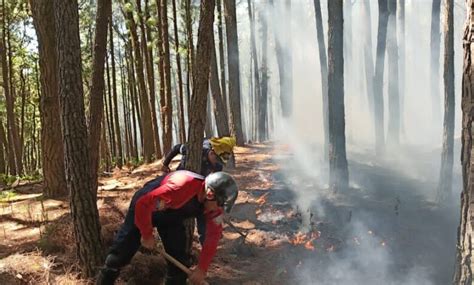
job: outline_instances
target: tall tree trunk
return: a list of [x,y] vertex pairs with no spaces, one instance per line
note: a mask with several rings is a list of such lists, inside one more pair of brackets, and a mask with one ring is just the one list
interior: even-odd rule
[[325,141],[324,144],[324,156],[327,157],[328,155],[329,133],[328,120],[328,69],[327,64],[326,49],[324,37],[324,31],[322,21],[322,16],[321,9],[320,0],[314,0],[315,17],[316,23],[317,37],[319,56],[321,72],[322,97],[323,109],[323,114],[324,136]]
[[2,15],[1,19],[2,23],[2,39],[0,39],[0,52],[3,81],[3,86],[5,98],[7,115],[7,129],[9,149],[10,173],[13,175],[18,175],[22,174],[20,137],[19,138],[15,115],[14,111],[15,99],[12,92],[11,79],[7,55],[7,32],[9,29],[7,26],[7,22],[5,19],[7,14],[7,8],[5,4],[5,0],[2,0]]
[[107,48],[107,40],[108,22],[111,17],[111,0],[99,0],[97,3],[97,9],[95,33],[95,39],[92,70],[92,81],[90,90],[89,125],[89,137],[91,180],[92,178],[94,195],[97,194],[99,159],[99,152],[101,133],[101,129],[104,106],[104,70]]
[[[188,132],[189,154],[186,159],[186,169],[200,174],[202,154],[202,142],[204,129],[206,121],[206,113],[209,84],[210,65],[212,48],[214,47],[213,42],[213,27],[215,3],[214,0],[201,0],[201,5],[197,49],[195,69],[193,71],[193,88],[189,116],[189,127]],[[188,237],[192,237],[194,230],[194,219],[188,219],[185,223]],[[189,253],[192,247],[192,238],[188,238],[189,242],[186,249]]]
[[257,50],[255,36],[255,21],[254,12],[252,9],[252,4],[250,0],[247,0],[249,18],[250,20],[251,50],[252,58],[254,73],[254,101],[251,103],[254,107],[253,118],[254,116],[254,122],[252,127],[254,136],[253,137],[256,141],[257,137],[258,115],[259,105],[259,101],[261,96],[260,91],[260,76],[259,71]]
[[466,0],[467,12],[467,18],[464,33],[463,42],[464,56],[463,61],[464,65],[463,67],[461,104],[462,108],[462,149],[461,154],[463,185],[461,196],[460,224],[458,228],[455,270],[453,284],[459,285],[472,284],[474,268],[472,257],[474,253],[474,244],[472,241],[474,237],[474,182],[473,178],[474,174],[474,170],[472,158],[473,146],[473,135],[472,130],[474,115],[474,90],[472,87],[474,83],[474,60],[472,51],[474,50],[474,0]]
[[440,18],[441,0],[433,0],[432,4],[431,27],[431,31],[430,54],[431,55],[430,68],[431,73],[430,80],[430,85],[432,97],[432,117],[435,122],[439,122],[441,118],[441,109],[440,80],[440,37]]
[[389,17],[388,13],[387,0],[378,0],[379,6],[378,32],[377,37],[377,47],[374,84],[374,107],[375,129],[375,137],[376,153],[379,154],[384,153],[385,143],[384,108],[383,88],[384,70],[385,55],[387,36],[388,17]]
[[164,118],[163,141],[163,153],[167,153],[171,150],[172,142],[172,113],[173,107],[172,102],[171,75],[170,52],[169,40],[168,23],[167,6],[168,0],[161,0],[161,31],[163,43],[164,59],[164,71],[165,99],[165,107],[161,110],[162,114],[162,118]]
[[101,151],[100,160],[104,161],[105,167],[104,171],[110,171],[111,167],[111,161],[109,149],[107,145],[106,127],[105,116],[103,116],[102,121],[101,136],[100,147]]
[[30,0],[30,5],[33,17],[33,22],[38,40],[39,63],[41,84],[40,101],[41,141],[43,178],[43,192],[46,197],[58,197],[67,195],[67,190],[64,166],[64,154],[61,131],[59,101],[57,69],[56,35],[54,23],[54,14],[53,1],[47,0]]
[[141,110],[142,137],[143,153],[143,157],[145,162],[151,162],[154,152],[153,129],[152,125],[151,112],[151,108],[149,103],[149,99],[145,83],[144,68],[143,63],[143,59],[139,41],[137,33],[136,25],[135,21],[131,12],[125,12],[129,25],[129,29],[132,41],[132,45],[134,50],[135,56],[136,68],[139,91],[140,102]]
[[198,39],[195,70],[194,69],[193,88],[190,110],[190,117],[188,133],[189,150],[186,162],[186,168],[192,172],[200,173],[202,153],[202,142],[206,118],[207,99],[209,86],[209,79],[211,56],[213,46],[213,25],[215,4],[215,0],[201,0],[200,23],[199,21]]
[[172,0],[173,16],[174,32],[175,44],[176,62],[177,66],[178,86],[178,99],[179,105],[178,109],[179,129],[179,137],[181,142],[184,143],[186,140],[185,122],[184,115],[184,105],[183,84],[181,64],[180,50],[179,36],[177,15],[176,6],[176,0]]
[[443,144],[441,160],[441,167],[438,188],[438,200],[441,201],[445,200],[450,197],[452,189],[453,171],[453,158],[454,136],[455,103],[454,78],[454,29],[453,16],[454,4],[453,0],[446,0],[445,9],[445,15],[446,19],[444,27],[444,82],[444,119]]
[[228,119],[224,102],[223,98],[219,84],[219,77],[218,72],[217,59],[215,47],[214,35],[212,32],[212,44],[210,70],[210,83],[214,109],[213,109],[215,117],[218,135],[219,137],[224,136],[229,136],[229,130]]
[[108,129],[109,137],[109,152],[111,149],[111,156],[115,158],[116,157],[115,140],[114,116],[113,99],[113,95],[111,91],[110,68],[109,69],[108,56],[105,62],[106,66],[105,71],[106,69],[106,89],[104,89],[104,96],[103,94],[105,109],[104,109],[106,120],[105,118],[106,123],[103,125]]
[[218,23],[219,56],[220,65],[219,63],[220,71],[220,76],[222,96],[224,104],[225,109],[225,113],[228,114],[227,93],[226,77],[225,68],[224,44],[223,30],[222,11],[222,7],[221,0],[217,0],[216,3],[218,15],[217,17]]
[[25,139],[24,135],[25,133],[25,115],[26,99],[27,93],[26,95],[25,84],[26,86],[25,79],[23,73],[23,69],[20,69],[19,76],[20,74],[20,85],[21,103],[20,124],[20,143],[21,149],[20,154],[21,152],[22,157],[19,158],[22,160],[22,165],[23,163],[24,155]]
[[77,1],[55,1],[54,6],[58,59],[59,98],[61,113],[61,122],[63,137],[67,183],[67,187],[70,193],[70,205],[79,263],[83,277],[93,277],[103,260],[103,255],[98,211],[96,201],[94,185],[91,175],[90,158],[87,129],[84,108],[83,86],[81,68],[81,59],[78,6]]
[[137,99],[137,94],[135,86],[135,82],[136,82],[134,74],[133,54],[130,51],[130,61],[128,61],[129,73],[128,71],[129,77],[130,101],[132,113],[133,131],[133,139],[134,151],[133,155],[137,163],[139,161],[138,140],[138,133],[142,134],[141,116],[140,116],[138,100]]
[[242,128],[241,108],[240,97],[240,81],[239,58],[238,40],[236,16],[236,0],[224,0],[224,9],[226,28],[228,63],[229,85],[230,116],[230,129],[231,135],[236,137],[237,145],[243,146],[244,142],[244,138]]
[[[293,71],[291,53],[292,49],[291,44],[291,0],[285,0],[284,5],[283,14],[287,23],[282,31],[274,31],[275,39],[275,46],[278,66],[280,87],[280,100],[282,113],[283,117],[287,118],[291,116],[292,112],[292,72]],[[270,0],[270,4],[273,8],[273,0]]]
[[[161,5],[163,0],[157,0],[156,3],[157,14],[159,19],[157,37],[157,49],[159,54],[158,63],[160,82],[160,90],[159,92],[160,96],[159,100],[162,135],[162,139],[164,143],[165,138],[164,134],[166,127],[165,123],[167,122],[165,118],[166,114],[166,96],[165,87],[166,89],[165,83],[164,58],[165,56],[163,40],[164,41],[161,24],[162,12]],[[164,149],[164,144],[163,147],[163,153],[168,153]]]
[[[374,108],[374,64],[372,50],[372,26],[370,6],[370,1],[362,1],[363,9],[363,15],[362,19],[364,28],[364,63],[367,94],[369,110],[370,113],[373,114]],[[374,120],[373,116],[370,117]]]
[[[14,79],[13,56],[13,51],[11,39],[10,17],[10,13],[6,13],[5,9],[7,9],[4,4],[4,13],[2,18],[3,22],[3,37],[5,41],[3,44],[7,51],[8,67],[6,70],[8,74],[7,77],[9,81],[9,85],[10,89],[9,95],[11,99],[11,109],[15,104],[15,84],[13,83]],[[14,110],[13,115],[14,121],[12,121],[12,129],[13,127],[12,136],[14,145],[15,153],[14,151],[15,156],[16,170],[18,175],[23,174],[22,147],[23,147],[20,139],[18,127]],[[8,115],[8,107],[7,109],[7,117]],[[4,3],[4,0],[1,1]]]
[[211,137],[213,136],[212,117],[212,113],[211,98],[211,94],[208,93],[207,105],[206,109],[206,113],[207,119],[206,117],[205,132],[205,137]]
[[188,69],[191,75],[191,81],[193,76],[194,62],[194,44],[193,40],[192,19],[191,0],[184,0],[185,2],[185,19],[186,29],[188,44],[188,49],[189,65]]
[[404,134],[404,98],[406,93],[405,86],[405,81],[406,76],[405,63],[406,58],[405,55],[405,0],[398,0],[397,11],[397,25],[399,26],[398,33],[399,60],[399,89],[400,91],[399,95],[400,101],[400,132],[403,137]]
[[109,26],[109,36],[110,54],[112,71],[112,85],[114,112],[113,111],[114,119],[114,126],[116,138],[116,155],[117,153],[116,161],[116,165],[120,168],[122,168],[123,162],[123,151],[121,135],[119,116],[118,99],[117,90],[117,86],[115,60],[114,41],[112,25],[112,18],[110,13]]
[[155,102],[155,86],[153,66],[153,53],[151,44],[147,44],[151,41],[151,34],[150,29],[146,27],[145,23],[143,18],[148,19],[149,15],[148,6],[148,0],[145,1],[145,15],[142,14],[141,5],[141,0],[136,0],[139,17],[140,28],[142,32],[142,39],[141,44],[144,56],[145,65],[146,69],[147,80],[149,91],[149,102],[151,113],[151,119],[153,134],[153,142],[155,153],[156,159],[162,156],[159,133],[159,128],[157,118],[156,106]]
[[348,168],[346,154],[345,123],[344,96],[344,69],[343,46],[343,0],[332,0],[328,2],[328,13],[329,17],[328,24],[328,61],[329,65],[328,82],[328,107],[330,150],[329,156],[330,172],[330,186],[335,191],[345,191],[348,187]]
[[268,137],[268,128],[267,124],[268,118],[268,98],[268,67],[267,63],[268,43],[268,29],[267,20],[268,14],[265,9],[263,9],[264,13],[261,17],[262,41],[261,40],[262,60],[261,67],[262,77],[260,89],[261,97],[259,98],[258,121],[258,141],[265,141]]
[[6,162],[5,158],[5,154],[7,154],[7,150],[8,150],[7,146],[8,142],[7,142],[5,130],[3,124],[3,117],[2,119],[1,117],[2,121],[0,121],[0,173],[5,174],[6,174],[7,169],[7,165],[4,163]]
[[393,146],[399,146],[400,124],[400,115],[399,82],[398,52],[397,27],[396,20],[397,0],[389,0],[389,35],[387,41],[388,67],[388,74],[389,78],[388,87],[389,114],[388,127],[388,143]]

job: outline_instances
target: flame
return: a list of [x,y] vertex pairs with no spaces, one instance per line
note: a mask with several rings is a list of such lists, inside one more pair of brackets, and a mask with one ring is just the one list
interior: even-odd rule
[[300,245],[305,243],[306,241],[306,234],[302,233],[303,232],[298,232],[294,237],[293,239],[290,239],[290,243],[294,245]]
[[313,243],[314,240],[320,237],[320,232],[318,231],[314,231],[316,232],[306,233],[307,234],[300,232],[296,233],[293,238],[289,238],[289,242],[294,245],[304,245],[305,248],[312,251],[315,250]]
[[312,251],[315,250],[315,246],[314,248],[312,241],[314,240],[312,239],[308,241],[307,241],[304,246],[305,248]]
[[261,206],[266,203],[267,199],[267,196],[270,194],[268,193],[267,193],[263,195],[256,200],[257,204],[259,204]]

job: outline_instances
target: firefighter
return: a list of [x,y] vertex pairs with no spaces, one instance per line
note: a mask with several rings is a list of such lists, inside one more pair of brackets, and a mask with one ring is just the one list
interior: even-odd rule
[[[213,172],[222,171],[223,167],[227,162],[233,152],[233,149],[236,144],[236,141],[234,137],[223,137],[219,138],[215,138],[205,139],[203,142],[202,156],[201,175],[206,176]],[[182,155],[181,161],[176,170],[181,170],[185,169],[185,165],[187,148],[185,144],[176,144],[166,156],[163,162],[162,170],[166,173],[170,171],[169,165],[173,158],[180,154]]]
[[[236,141],[235,137],[224,137],[218,138],[214,137],[209,139],[205,139],[203,142],[202,154],[201,175],[205,176],[215,172],[222,171],[224,166],[232,154],[234,146],[236,145]],[[185,170],[186,153],[187,149],[185,144],[176,144],[166,156],[163,162],[162,171],[166,172],[170,172],[169,164],[178,154],[182,155],[180,162],[176,170]],[[203,245],[205,238],[206,225],[204,216],[201,215],[196,218],[196,226],[198,231],[200,244]]]
[[[224,211],[229,213],[238,195],[237,183],[229,174],[222,172],[214,173],[206,177],[188,171],[180,170],[157,178],[146,183],[143,188],[136,192],[132,199],[124,222],[116,235],[112,246],[107,255],[104,268],[100,271],[97,281],[99,285],[114,284],[120,273],[121,268],[128,264],[141,245],[146,248],[152,249],[157,245],[153,235],[153,227],[156,227],[166,252],[185,265],[190,267],[190,257],[185,246],[192,241],[192,237],[188,236],[183,223],[185,219],[203,214],[206,221],[206,237],[199,258],[198,264],[189,277],[192,284],[201,284],[206,276],[206,272],[211,261],[216,252],[218,242],[221,237]],[[169,261],[165,284],[170,285],[186,284],[187,275]]]

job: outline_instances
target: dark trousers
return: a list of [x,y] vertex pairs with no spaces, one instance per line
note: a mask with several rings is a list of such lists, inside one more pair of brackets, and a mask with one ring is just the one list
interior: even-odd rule
[[[141,190],[137,191],[132,199],[129,210],[126,216],[125,220],[115,238],[112,246],[107,257],[105,267],[98,278],[97,283],[102,285],[113,284],[120,273],[120,269],[129,263],[140,247],[141,243],[141,235],[134,223],[135,202],[143,195],[151,191],[159,186],[163,177],[160,177],[146,184]],[[166,252],[185,265],[190,267],[190,258],[189,254],[186,250],[187,244],[192,241],[192,237],[187,232],[183,223],[185,219],[202,215],[204,209],[202,204],[195,197],[179,209],[154,212],[152,218],[153,224],[157,229],[163,244]],[[166,284],[176,284],[177,285],[186,284],[187,275],[171,263],[168,263]]]

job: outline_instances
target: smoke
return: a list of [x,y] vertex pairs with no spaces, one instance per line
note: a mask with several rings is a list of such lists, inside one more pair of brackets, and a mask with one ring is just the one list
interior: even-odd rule
[[[333,253],[317,252],[295,269],[294,276],[300,284],[448,284],[451,279],[454,260],[459,201],[457,197],[461,189],[459,163],[454,163],[453,200],[439,207],[435,202],[442,137],[442,122],[432,116],[430,82],[430,37],[431,1],[406,1],[405,66],[405,90],[399,90],[403,100],[402,127],[399,146],[388,148],[386,154],[378,157],[374,155],[374,134],[372,114],[368,104],[365,76],[363,39],[366,33],[371,33],[373,58],[375,64],[378,12],[377,2],[368,0],[350,1],[352,17],[346,17],[345,29],[351,29],[352,41],[345,40],[345,119],[350,181],[349,193],[334,193],[328,190],[328,166],[323,153],[324,140],[320,66],[312,0],[292,0],[290,17],[282,1],[274,1],[274,8],[268,7],[268,1],[255,1],[257,26],[260,19],[265,16],[269,27],[269,42],[268,51],[270,120],[271,134],[275,141],[289,146],[290,152],[274,159],[283,166],[284,184],[295,193],[297,207],[303,216],[303,229],[309,230],[311,213],[318,219],[332,224],[343,245]],[[293,105],[293,117],[282,119],[281,114],[278,66],[275,55],[275,36],[292,55]],[[456,103],[459,107],[462,55],[462,30],[465,13],[462,0],[455,6],[455,53]],[[239,20],[239,50],[249,51],[249,21]],[[384,81],[385,123],[388,124],[388,70],[386,57]],[[372,26],[369,31],[364,25],[362,1],[369,1]],[[250,66],[250,53],[242,52],[241,57],[241,74],[247,74]],[[324,31],[327,32],[327,1],[321,0]],[[460,137],[460,108],[456,108],[456,137]],[[246,3],[238,7],[239,19],[246,19]],[[248,76],[242,76],[243,91],[249,90],[250,82]],[[459,139],[456,140],[454,158],[460,157]],[[441,44],[440,65],[440,79],[442,79],[442,64],[443,44]],[[444,93],[441,81],[438,87],[442,98]],[[284,33],[291,33],[291,39],[284,37]],[[261,47],[257,33],[257,47]],[[249,107],[250,102],[244,101],[244,106]],[[281,20],[291,18],[291,23]]]
[[379,285],[377,284],[410,285],[419,285],[432,284],[428,278],[428,269],[422,265],[413,267],[406,273],[402,274],[392,271],[390,253],[388,248],[384,245],[384,241],[378,237],[370,234],[372,232],[361,222],[356,222],[353,229],[352,235],[354,239],[353,247],[345,251],[341,254],[336,254],[323,264],[309,263],[305,262],[301,269],[297,269],[294,276],[299,276],[298,284],[318,284],[322,285],[339,284],[343,285],[356,284]]

